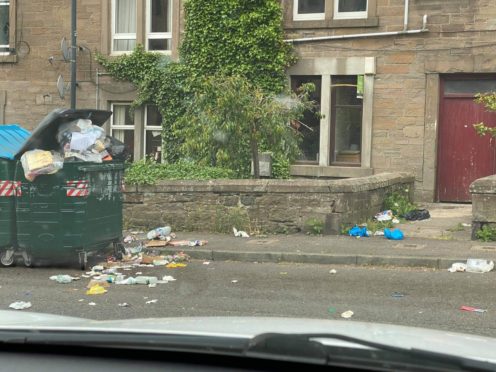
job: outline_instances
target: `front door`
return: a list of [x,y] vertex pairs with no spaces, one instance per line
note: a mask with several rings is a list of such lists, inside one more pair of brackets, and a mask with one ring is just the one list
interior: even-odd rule
[[474,102],[475,93],[496,91],[496,76],[486,76],[462,75],[460,76],[446,76],[441,79],[441,93],[438,134],[437,189],[437,200],[444,202],[470,202],[469,186],[476,179],[496,173],[496,140],[488,135],[481,137],[476,134],[472,124],[483,122],[491,126],[496,126],[496,113],[487,111],[483,105]]

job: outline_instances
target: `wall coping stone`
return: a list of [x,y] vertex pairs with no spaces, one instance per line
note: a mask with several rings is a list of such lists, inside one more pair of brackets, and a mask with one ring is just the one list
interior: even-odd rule
[[470,186],[469,189],[470,193],[482,194],[495,193],[496,193],[496,175],[492,175],[486,177],[475,180]]
[[382,173],[365,177],[334,180],[304,179],[276,180],[258,179],[244,179],[208,180],[204,181],[192,180],[166,180],[160,181],[155,185],[126,185],[125,190],[126,193],[138,192],[149,193],[173,193],[190,192],[196,193],[210,192],[235,193],[239,192],[254,193],[350,193],[373,190],[399,183],[412,183],[415,179],[413,174],[405,172],[398,172],[396,173]]

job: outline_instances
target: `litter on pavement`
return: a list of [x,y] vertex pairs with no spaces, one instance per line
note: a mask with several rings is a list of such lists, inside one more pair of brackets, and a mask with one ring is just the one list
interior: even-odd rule
[[384,211],[377,213],[374,217],[377,221],[382,222],[389,221],[393,219],[393,214],[391,210],[388,210]]
[[402,231],[399,229],[395,229],[392,231],[389,229],[384,229],[384,235],[387,239],[392,240],[402,240],[404,239],[404,235]]
[[347,311],[342,313],[341,316],[343,318],[347,319],[351,318],[354,314],[354,312],[350,310]]
[[360,227],[357,225],[356,225],[348,231],[349,236],[354,237],[369,237],[371,232],[367,231],[367,227]]
[[96,303],[92,302],[89,302],[88,305],[91,306],[96,306]]
[[233,232],[235,237],[249,238],[249,234],[247,232],[243,231],[238,231],[234,226],[233,228]]
[[338,272],[334,269],[331,269],[329,272],[329,273],[334,275],[335,274]]
[[417,209],[404,214],[404,218],[409,221],[418,221],[428,219],[430,218],[430,214],[428,210],[424,209]]
[[131,306],[127,303],[119,303],[118,306],[121,307],[128,307]]
[[13,303],[11,303],[8,307],[16,310],[21,310],[26,309],[32,307],[32,306],[31,302],[18,301]]
[[154,299],[152,300],[146,301],[146,304],[153,304],[158,302],[158,299]]
[[400,292],[393,292],[391,296],[391,297],[396,298],[396,299],[405,297],[405,294]]
[[467,267],[466,263],[453,263],[451,267],[447,270],[452,273],[457,272],[465,272],[467,268]]

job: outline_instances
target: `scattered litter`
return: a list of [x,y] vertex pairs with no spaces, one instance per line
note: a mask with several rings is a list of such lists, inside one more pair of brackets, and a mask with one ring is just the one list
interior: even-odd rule
[[136,272],[136,275],[142,275],[142,272]]
[[191,240],[190,242],[189,240],[188,246],[204,246],[208,244],[208,241],[204,240]]
[[147,287],[154,288],[157,286],[157,283],[151,283],[147,285],[149,286]]
[[374,236],[384,236],[384,231],[378,230],[374,233]]
[[405,294],[404,294],[400,292],[393,292],[391,296],[391,297],[395,298],[399,299],[397,298],[401,298],[405,297]]
[[21,310],[26,309],[32,307],[32,306],[31,302],[18,301],[13,303],[11,303],[8,307],[16,310]]
[[395,224],[399,224],[400,222],[400,220],[399,219],[395,217],[395,218],[392,219],[392,223]]
[[132,277],[128,277],[128,278],[122,280],[116,281],[115,285],[116,284],[119,285],[132,285],[137,284],[136,281],[136,279]]
[[452,273],[457,272],[465,272],[467,268],[467,265],[464,263],[453,263],[451,267],[447,270]]
[[136,280],[136,284],[148,285],[151,284],[156,284],[158,280],[158,278],[153,276],[138,276],[134,279]]
[[49,278],[50,280],[57,281],[57,282],[62,284],[66,284],[70,283],[75,280],[79,280],[81,278],[77,277],[73,277],[69,275],[54,275]]
[[203,265],[210,265],[210,262],[209,261],[205,261],[204,260]]
[[280,272],[280,275],[286,275],[289,273],[287,272]]
[[351,318],[354,314],[354,312],[350,310],[347,311],[342,313],[341,316],[343,318],[347,319]]
[[404,215],[404,218],[409,221],[418,221],[428,219],[430,218],[430,214],[428,210],[424,209],[417,209],[409,212]]
[[90,306],[94,306],[97,304],[93,302],[89,302],[88,305]]
[[465,227],[470,227],[473,225],[469,223],[462,223],[462,226]]
[[86,300],[84,299],[79,299],[78,302],[83,302]]
[[104,266],[100,265],[97,265],[92,267],[92,272],[101,272],[105,269]]
[[467,261],[466,270],[467,272],[476,273],[486,273],[492,271],[494,268],[494,263],[495,262],[482,259],[468,259]]
[[177,241],[172,241],[168,242],[168,245],[175,247],[185,246],[189,246],[190,242],[189,240],[179,240]]
[[170,263],[166,265],[166,268],[182,268],[187,267],[187,264],[181,263]]
[[348,231],[349,236],[356,237],[367,237],[369,236],[369,232],[367,231],[367,227],[360,227],[357,225],[356,225]]
[[460,310],[470,312],[484,313],[488,311],[487,310],[473,307],[469,306],[462,306],[461,305]]
[[170,262],[166,260],[154,260],[153,263],[154,266],[164,266],[168,264]]
[[158,302],[158,299],[154,299],[152,300],[146,301],[146,304],[153,304]]
[[395,229],[392,231],[389,229],[384,229],[384,235],[387,239],[392,240],[402,240],[404,239],[404,235],[402,231],[399,229]]
[[167,282],[172,281],[176,281],[176,279],[174,277],[170,276],[163,276],[162,279],[162,281]]
[[337,309],[333,307],[329,307],[328,309],[328,313],[331,314],[335,314],[337,311]]
[[135,237],[131,235],[127,235],[123,240],[124,243],[128,244],[136,240],[136,238]]
[[139,246],[135,247],[129,247],[125,248],[126,254],[129,255],[137,254],[141,253],[143,248],[141,244]]
[[335,274],[338,272],[334,269],[331,269],[329,272],[329,273],[334,275]]
[[92,276],[83,274],[82,273],[81,277],[85,278],[89,278]]
[[158,239],[162,240],[166,240],[166,237],[170,235],[171,233],[171,227],[169,226],[163,226],[165,227],[160,227],[152,230],[147,233],[147,237],[149,240]]
[[375,219],[380,222],[389,221],[393,219],[393,214],[391,210],[388,210],[377,213],[374,217]]
[[106,279],[101,279],[99,280],[91,279],[86,288],[89,289],[97,285],[101,286],[105,288],[109,287],[110,284],[108,283]]
[[86,291],[86,294],[89,295],[94,295],[105,294],[107,291],[104,287],[98,284],[95,285]]
[[119,303],[118,306],[121,307],[128,307],[131,306],[127,303]]
[[238,237],[249,238],[249,235],[244,231],[240,231],[242,230],[238,231],[234,226],[233,228],[233,232],[235,237]]
[[167,246],[169,242],[164,240],[150,240],[150,241],[146,243],[146,247],[152,248],[155,247],[163,247]]
[[231,280],[231,283],[238,283],[238,280]]

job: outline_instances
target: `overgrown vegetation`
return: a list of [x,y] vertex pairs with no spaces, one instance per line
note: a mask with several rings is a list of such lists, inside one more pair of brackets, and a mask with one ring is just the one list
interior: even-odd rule
[[496,227],[488,225],[484,225],[483,227],[476,232],[476,237],[480,240],[484,242],[496,241]]
[[[291,46],[284,42],[281,6],[279,0],[188,0],[185,4],[185,33],[178,63],[160,54],[145,51],[140,45],[130,54],[112,58],[97,54],[97,60],[114,78],[131,82],[137,87],[137,97],[132,107],[148,104],[156,104],[163,118],[163,159],[165,163],[172,164],[185,159],[192,160],[203,166],[222,166],[231,169],[238,177],[245,178],[250,177],[250,161],[257,156],[255,149],[273,152],[275,176],[284,178],[289,177],[289,164],[297,154],[296,137],[287,124],[292,119],[298,119],[302,106],[297,104],[300,97],[289,97],[285,71],[295,60]],[[145,170],[150,174],[142,179],[147,182],[152,181],[158,171],[152,168]],[[237,97],[232,96],[233,91],[223,91],[227,87],[239,89]],[[285,110],[279,109],[287,103],[293,104]],[[285,95],[285,100],[276,100],[281,95]],[[238,98],[238,105],[233,105]]]
[[389,194],[385,197],[383,204],[383,210],[391,210],[394,216],[402,217],[408,213],[416,209],[416,206],[410,200],[408,193],[408,189],[403,191],[396,191]]
[[[487,110],[490,111],[496,112],[496,92],[491,92],[493,93],[477,94],[476,97],[475,102],[484,105]],[[489,126],[485,123],[481,122],[473,125],[476,131],[480,136],[484,136],[487,134],[491,135],[492,137],[496,137],[496,127]]]
[[152,185],[161,180],[197,180],[220,179],[225,179],[234,178],[235,174],[231,170],[215,167],[201,166],[192,162],[182,161],[172,164],[161,164],[149,159],[145,159],[129,164],[125,172],[125,180],[127,184]]
[[324,227],[324,222],[322,219],[318,219],[318,218],[313,217],[308,219],[305,223],[305,226],[308,234],[319,235],[323,233]]

